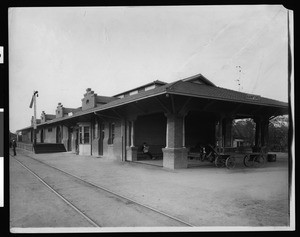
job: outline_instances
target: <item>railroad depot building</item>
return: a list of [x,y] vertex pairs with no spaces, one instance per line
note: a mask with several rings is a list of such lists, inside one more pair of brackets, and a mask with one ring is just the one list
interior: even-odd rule
[[[269,121],[273,116],[288,114],[288,104],[283,102],[255,95],[222,88],[216,86],[202,75],[200,74],[170,83],[155,81],[111,97],[99,96],[88,87],[81,101],[81,106],[77,108],[66,108],[59,102],[54,115],[42,113],[41,120],[37,122],[36,136],[37,146],[41,144],[63,144],[66,151],[71,151],[80,155],[89,155],[97,157],[106,157],[123,161],[137,161],[141,155],[140,148],[145,141],[150,147],[150,152],[159,159],[163,159],[163,167],[172,169],[187,168],[189,148],[194,147],[198,144],[211,144],[220,150],[233,146],[232,129],[232,119],[253,118],[256,124],[255,141],[255,147],[268,147],[268,127]],[[31,126],[19,130],[20,136],[18,146],[27,149],[32,149],[33,137],[33,119]]]

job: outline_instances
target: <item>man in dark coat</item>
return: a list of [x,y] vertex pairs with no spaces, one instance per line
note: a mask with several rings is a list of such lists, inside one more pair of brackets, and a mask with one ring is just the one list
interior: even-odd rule
[[17,145],[15,139],[12,141],[12,146],[14,154],[15,157],[16,155],[16,147]]

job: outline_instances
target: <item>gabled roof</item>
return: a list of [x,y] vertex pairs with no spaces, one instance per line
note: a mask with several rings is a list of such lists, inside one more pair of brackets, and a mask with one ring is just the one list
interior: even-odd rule
[[[263,97],[256,95],[244,93],[219,87],[216,86],[211,82],[200,74],[195,75],[195,76],[183,79],[171,83],[159,82],[162,85],[150,90],[140,92],[136,94],[122,98],[115,98],[106,104],[100,105],[94,108],[88,109],[83,111],[79,111],[70,116],[59,118],[55,118],[55,117],[51,120],[41,124],[49,124],[76,117],[88,114],[113,108],[138,101],[164,94],[170,94],[188,96],[192,97],[216,100],[224,101],[239,102],[237,103],[251,104],[268,106],[286,109],[288,108],[288,103],[283,102]],[[145,84],[150,86],[153,83]],[[107,98],[113,98],[111,97],[104,97]],[[124,92],[120,94],[124,94]]]
[[219,87],[202,84],[193,83],[189,81],[182,81],[181,83],[177,83],[169,89],[169,93],[198,97],[199,98],[205,98],[219,100],[238,102],[248,104],[254,104],[270,106],[283,107],[288,107],[288,103],[283,102],[271,99],[257,95],[240,92],[232,90]]
[[[249,95],[249,94],[227,89],[209,85],[209,83],[205,84],[201,84],[195,83],[191,80],[183,81],[185,80],[179,80],[172,83],[166,84],[162,86],[147,91],[143,91],[137,94],[115,100],[106,104],[99,106],[95,108],[88,109],[84,111],[80,111],[69,118],[104,110],[120,106],[151,97],[154,97],[163,94],[172,94],[183,95],[201,98],[205,98],[219,100],[237,102],[248,104],[253,104],[271,106],[282,108],[288,108],[288,103],[283,102],[262,97],[255,95]],[[65,118],[57,118],[47,123],[57,122]],[[259,100],[252,100],[253,96]]]
[[180,80],[186,82],[192,82],[200,84],[205,84],[211,86],[217,86],[214,84],[201,74],[198,74],[193,76]]

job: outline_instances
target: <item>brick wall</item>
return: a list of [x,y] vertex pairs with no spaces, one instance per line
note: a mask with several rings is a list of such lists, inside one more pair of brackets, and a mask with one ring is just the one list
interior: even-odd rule
[[69,134],[68,127],[64,126],[62,126],[62,142],[64,145],[66,149],[67,150],[68,150],[68,146]]
[[72,135],[71,147],[71,151],[74,153],[76,153],[76,138],[77,134],[76,130],[73,130]]
[[63,117],[63,105],[60,103],[59,102],[56,110],[56,118],[60,118]]
[[95,92],[90,89],[92,88],[88,88],[86,91],[85,95],[84,93],[84,98],[82,100],[82,110],[91,109],[89,108],[94,108],[96,105],[96,96],[98,96],[94,93]]

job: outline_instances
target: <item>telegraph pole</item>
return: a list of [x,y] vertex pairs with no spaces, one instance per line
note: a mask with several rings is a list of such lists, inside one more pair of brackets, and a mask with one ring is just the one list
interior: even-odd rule
[[36,97],[38,97],[38,91],[34,91],[33,94],[31,102],[29,107],[32,108],[32,104],[34,107],[34,114],[33,129],[33,137],[34,139],[33,144],[35,147],[36,143],[36,130],[37,126],[36,121]]

